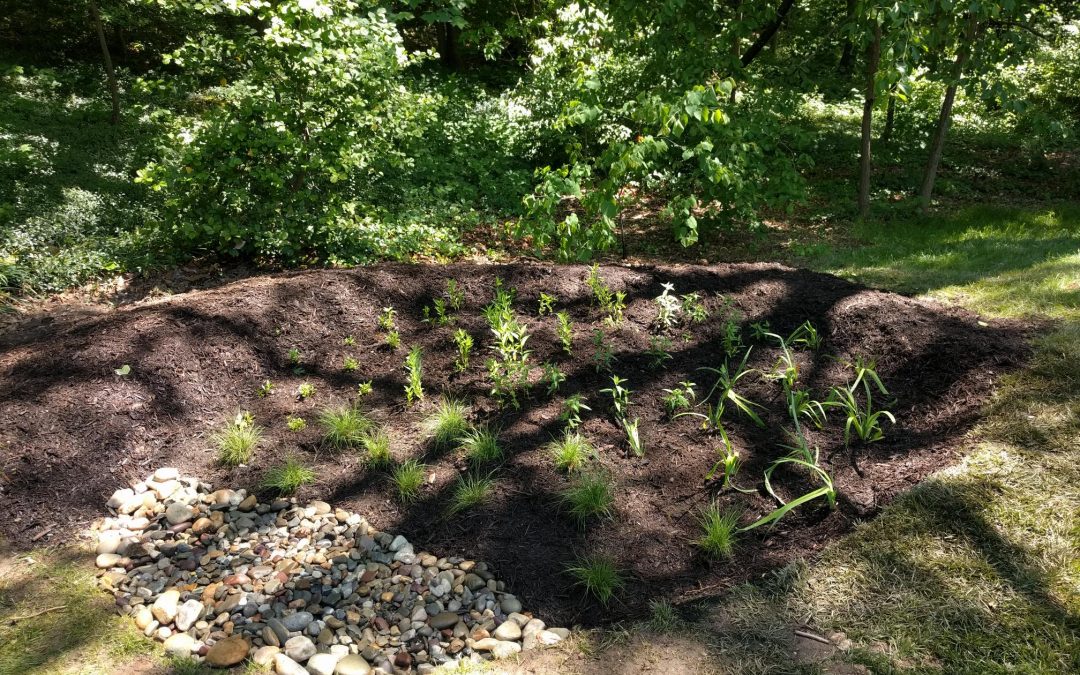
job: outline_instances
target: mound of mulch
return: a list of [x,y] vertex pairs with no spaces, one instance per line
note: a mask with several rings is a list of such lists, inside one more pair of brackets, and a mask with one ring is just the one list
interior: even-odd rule
[[[484,559],[536,612],[562,624],[590,623],[639,613],[651,597],[682,600],[710,595],[815,551],[954,458],[962,436],[973,425],[1001,373],[1017,366],[1028,353],[1023,325],[982,321],[967,311],[868,289],[832,276],[770,264],[601,268],[605,281],[628,296],[624,322],[613,328],[605,323],[586,286],[587,266],[420,266],[387,264],[346,271],[316,271],[259,277],[90,317],[23,326],[0,338],[0,467],[3,537],[23,547],[61,539],[96,517],[113,490],[144,478],[148,467],[173,466],[217,484],[256,488],[267,468],[293,455],[315,468],[319,479],[299,494],[363,514],[374,527],[403,534],[416,545],[441,555]],[[819,398],[853,377],[847,362],[858,356],[875,358],[897,420],[878,444],[845,448],[842,419],[834,411],[824,429],[810,434],[841,495],[832,512],[822,500],[799,508],[774,527],[745,534],[732,561],[706,561],[695,548],[700,513],[714,498],[743,510],[746,523],[776,507],[762,487],[762,472],[786,451],[788,421],[778,383],[759,377],[746,378],[744,395],[763,406],[764,430],[728,412],[726,428],[744,461],[738,481],[756,494],[725,492],[705,481],[720,442],[691,417],[666,418],[662,391],[688,379],[706,393],[716,378],[698,369],[723,364],[722,327],[734,312],[742,325],[752,367],[771,371],[779,350],[752,340],[749,324],[764,321],[784,335],[809,319],[825,338],[820,350],[800,350],[801,380]],[[497,493],[486,507],[448,516],[448,495],[466,466],[459,453],[432,449],[418,428],[442,391],[471,401],[473,418],[499,426],[510,456],[496,472]],[[516,312],[529,326],[533,363],[555,362],[568,378],[553,398],[537,386],[520,410],[500,410],[491,399],[485,367],[491,336],[480,309],[490,301],[496,276],[517,290]],[[316,416],[324,407],[356,400],[357,384],[371,379],[375,389],[362,403],[393,438],[395,458],[422,457],[431,478],[420,501],[400,506],[385,473],[366,469],[359,453],[333,454],[320,446]],[[563,514],[557,494],[568,485],[542,446],[563,431],[558,412],[565,395],[583,392],[592,408],[581,427],[615,484],[616,517],[581,528]],[[659,294],[667,281],[680,293],[701,292],[712,315],[706,323],[676,329],[667,367],[652,369],[647,353]],[[633,389],[631,416],[640,417],[646,455],[632,457],[600,391],[611,379],[593,366],[592,334],[599,328],[609,336],[617,359],[612,369]],[[584,552],[614,556],[630,578],[627,591],[605,611],[585,600],[562,570]],[[249,467],[220,468],[209,437],[240,410],[250,410],[266,434]],[[465,290],[465,306],[449,327],[422,323],[422,308],[442,294],[449,278]],[[574,356],[562,355],[554,316],[536,316],[540,292],[554,294],[575,323]],[[403,358],[412,345],[424,348],[424,402],[405,407]],[[452,333],[462,327],[477,341],[467,373],[454,374]],[[773,482],[788,499],[813,489],[812,481],[795,471],[777,471]],[[381,310],[395,307],[403,347],[391,351],[375,323]],[[291,414],[307,418],[306,431],[288,431],[284,423]],[[306,401],[294,397],[301,382],[314,383],[317,393]],[[287,352],[299,349],[303,374],[297,374]],[[275,392],[261,399],[255,391],[268,378]],[[346,355],[360,361],[355,373],[342,370]],[[130,364],[127,377],[113,372]]]

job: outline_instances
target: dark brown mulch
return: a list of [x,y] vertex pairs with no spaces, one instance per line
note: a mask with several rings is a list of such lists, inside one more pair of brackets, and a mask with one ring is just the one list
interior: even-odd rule
[[[485,560],[519,593],[527,607],[558,624],[591,623],[639,613],[653,596],[686,599],[711,595],[815,551],[954,458],[961,437],[973,425],[999,374],[1017,366],[1027,355],[1025,327],[1003,322],[980,323],[971,313],[864,288],[835,277],[771,264],[602,268],[610,285],[627,293],[626,321],[614,329],[604,325],[584,283],[588,268],[534,265],[382,265],[348,271],[318,271],[258,277],[169,299],[146,302],[97,316],[23,325],[0,337],[1,536],[24,548],[49,527],[55,528],[36,544],[60,540],[100,514],[110,492],[160,465],[173,465],[223,486],[256,486],[269,466],[292,454],[317,468],[318,483],[303,489],[301,498],[321,498],[366,515],[375,526],[404,534],[420,548]],[[881,443],[846,450],[837,413],[813,438],[841,494],[835,512],[818,502],[801,507],[774,527],[745,534],[733,562],[709,562],[695,550],[699,513],[719,491],[704,482],[719,443],[691,418],[665,419],[661,391],[693,379],[705,393],[714,379],[698,368],[722,364],[721,326],[737,310],[750,346],[749,323],[766,320],[784,335],[808,319],[826,336],[819,352],[799,351],[803,381],[819,398],[852,376],[844,361],[860,355],[875,357],[898,420]],[[448,496],[465,465],[456,452],[436,452],[420,437],[418,425],[443,390],[474,402],[474,417],[498,424],[511,456],[496,472],[498,492],[489,505],[464,515],[447,516]],[[484,364],[491,338],[479,309],[490,300],[496,275],[518,291],[517,313],[528,319],[534,362],[554,361],[569,377],[553,400],[537,389],[521,410],[500,412],[490,400]],[[354,400],[357,382],[371,378],[376,390],[364,403],[395,441],[396,457],[423,457],[432,479],[420,501],[405,507],[395,502],[385,474],[366,470],[355,452],[335,455],[318,446],[317,412],[328,405]],[[582,425],[615,483],[617,517],[580,530],[561,512],[557,495],[567,484],[541,446],[561,432],[558,411],[563,395],[584,392],[594,410]],[[757,494],[719,493],[720,502],[743,509],[748,522],[775,506],[760,488],[762,471],[785,450],[787,421],[777,383],[749,378],[744,395],[766,406],[764,431],[729,413],[729,431],[745,462],[738,481],[760,489]],[[646,350],[662,282],[673,282],[678,293],[703,292],[712,313],[709,322],[674,332],[673,359],[665,369],[649,369]],[[627,379],[648,452],[642,459],[632,457],[599,392],[610,380],[593,368],[591,335],[602,327],[615,343],[616,373]],[[584,600],[562,570],[576,555],[588,552],[612,555],[631,577],[628,589],[606,612]],[[251,410],[267,434],[250,467],[221,469],[208,437],[239,409]],[[466,306],[452,326],[432,328],[420,321],[422,309],[453,277],[466,291]],[[556,294],[576,323],[574,357],[561,356],[553,317],[535,316],[540,291]],[[414,409],[404,406],[403,354],[413,345],[423,346],[426,400]],[[453,375],[451,333],[460,326],[476,337],[473,364],[465,375]],[[379,310],[390,304],[397,309],[403,349],[392,353],[375,327]],[[796,472],[777,472],[775,482],[791,498],[813,484]],[[775,347],[754,345],[750,365],[769,370],[778,356]],[[306,416],[310,427],[299,434],[285,429],[286,415]],[[313,399],[299,402],[292,394],[304,380],[318,387]],[[295,374],[286,354],[294,346],[301,350],[304,375]],[[268,378],[277,386],[271,397],[257,398],[255,389]],[[355,374],[341,370],[346,354],[361,361]],[[123,363],[132,366],[127,378],[113,374]]]

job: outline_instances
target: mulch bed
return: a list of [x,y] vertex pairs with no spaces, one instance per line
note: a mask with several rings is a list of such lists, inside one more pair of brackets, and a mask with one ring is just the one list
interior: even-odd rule
[[[21,548],[63,540],[103,511],[110,493],[159,466],[173,466],[223,487],[256,487],[269,466],[296,455],[315,468],[319,479],[299,494],[361,513],[382,530],[403,534],[423,549],[486,561],[539,617],[558,624],[590,624],[641,614],[652,597],[684,600],[711,595],[813,553],[937,469],[954,461],[962,437],[977,419],[1000,374],[1020,365],[1028,353],[1025,325],[980,320],[969,312],[873,290],[827,275],[770,264],[600,268],[608,284],[627,293],[626,319],[615,328],[606,325],[585,284],[588,267],[527,264],[422,266],[387,264],[346,271],[326,270],[257,277],[164,300],[148,301],[97,316],[38,321],[13,328],[0,338],[0,535]],[[741,316],[752,367],[771,370],[779,351],[751,340],[748,324],[765,320],[782,335],[809,319],[826,338],[818,351],[799,350],[803,382],[819,398],[852,378],[846,359],[874,357],[898,422],[880,443],[845,449],[842,419],[834,412],[824,430],[810,434],[840,492],[838,509],[830,511],[821,499],[789,514],[775,527],[745,534],[732,561],[710,563],[695,549],[700,511],[714,498],[744,510],[746,522],[775,508],[761,486],[762,472],[783,453],[788,423],[778,383],[751,377],[743,394],[764,406],[765,430],[729,412],[727,428],[744,461],[738,482],[760,489],[755,495],[724,492],[704,481],[720,442],[691,417],[668,420],[662,407],[663,390],[692,379],[706,393],[715,379],[698,368],[723,363],[722,327],[732,310]],[[472,401],[474,419],[499,425],[510,456],[498,470],[496,495],[487,506],[455,516],[447,515],[448,496],[465,463],[456,452],[435,452],[417,428],[442,391]],[[480,310],[491,298],[496,276],[517,290],[516,311],[530,326],[533,363],[554,362],[569,376],[553,399],[537,387],[521,410],[499,410],[491,399],[484,364],[491,336]],[[423,457],[432,479],[419,502],[398,505],[385,473],[366,470],[358,453],[334,454],[320,447],[316,416],[323,407],[355,400],[358,382],[373,379],[374,391],[363,404],[392,436],[396,458]],[[562,431],[558,410],[565,394],[584,393],[593,409],[581,426],[616,485],[616,517],[581,529],[561,511],[557,495],[567,484],[542,446]],[[673,282],[678,293],[701,292],[711,312],[709,322],[673,332],[673,358],[663,369],[651,369],[646,351],[662,283]],[[593,330],[606,331],[618,358],[612,371],[627,380],[647,451],[642,459],[633,457],[600,392],[611,380],[592,366]],[[585,552],[612,555],[631,578],[628,588],[606,611],[585,600],[562,569]],[[220,468],[209,437],[240,409],[250,410],[267,433],[249,467]],[[451,326],[433,327],[421,322],[422,311],[453,277],[466,291],[465,307]],[[554,293],[575,322],[575,354],[563,357],[552,316],[536,317],[539,293]],[[403,358],[414,345],[423,346],[426,401],[405,407]],[[458,327],[470,331],[477,343],[469,371],[455,375],[452,334]],[[381,307],[395,306],[403,347],[391,352],[375,324]],[[795,472],[777,472],[774,481],[789,498],[810,490],[812,482]],[[310,425],[299,433],[285,429],[287,415],[304,415]],[[293,395],[301,381],[316,384],[315,397],[300,402]],[[297,376],[287,357],[290,347],[299,348],[305,373]],[[276,384],[273,395],[259,399],[255,389],[267,378]],[[346,354],[361,362],[356,373],[342,371]],[[123,363],[132,367],[126,378],[114,373]]]

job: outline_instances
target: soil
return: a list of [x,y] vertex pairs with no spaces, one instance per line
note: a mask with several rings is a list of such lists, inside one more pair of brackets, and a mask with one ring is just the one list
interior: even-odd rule
[[[293,455],[316,469],[318,480],[298,493],[363,513],[375,527],[403,534],[419,548],[488,561],[528,607],[553,625],[593,624],[642,614],[653,597],[682,601],[710,596],[816,551],[954,458],[1001,374],[1022,364],[1028,351],[1025,325],[980,319],[967,311],[865,288],[835,277],[771,264],[600,268],[605,281],[628,296],[624,322],[613,327],[605,323],[585,284],[587,266],[509,265],[379,265],[352,270],[325,270],[260,276],[169,298],[144,301],[96,315],[45,316],[10,328],[0,339],[0,535],[21,549],[67,539],[103,511],[111,492],[166,464],[223,486],[257,488],[267,468]],[[691,417],[668,419],[661,404],[665,389],[691,379],[704,396],[715,377],[699,368],[723,364],[722,328],[730,316],[741,322],[751,366],[770,372],[779,354],[775,346],[754,342],[749,325],[763,320],[782,335],[809,320],[825,338],[818,351],[798,350],[802,382],[820,399],[853,376],[847,362],[858,356],[875,358],[896,421],[881,442],[846,448],[839,413],[809,435],[840,492],[835,511],[819,500],[794,510],[775,526],[745,533],[732,561],[708,561],[698,553],[699,513],[714,499],[742,510],[745,523],[776,508],[762,486],[762,471],[786,452],[788,421],[778,383],[754,375],[741,393],[763,406],[764,430],[729,412],[725,425],[744,462],[737,482],[755,493],[724,491],[704,477],[716,460],[719,441]],[[466,466],[459,452],[433,449],[418,428],[442,391],[472,402],[472,418],[499,426],[509,457],[495,472],[497,491],[487,506],[449,517],[449,493]],[[490,300],[496,276],[517,291],[516,311],[529,325],[535,381],[542,362],[553,361],[568,377],[553,398],[537,385],[520,410],[500,410],[491,398],[485,367],[491,336],[480,309]],[[422,457],[430,477],[421,500],[399,505],[385,472],[366,469],[359,453],[332,453],[320,445],[317,414],[327,406],[355,401],[358,382],[372,379],[375,391],[362,404],[392,436],[395,458]],[[561,433],[560,401],[574,391],[584,393],[592,408],[581,426],[615,485],[616,516],[581,529],[565,515],[557,497],[569,480],[555,470],[543,445]],[[707,322],[672,330],[672,358],[663,369],[651,368],[646,352],[663,283],[673,283],[677,293],[700,292],[712,314]],[[647,451],[643,458],[633,458],[600,390],[611,381],[593,366],[592,334],[599,328],[609,336],[616,355],[613,372],[627,380]],[[629,577],[627,590],[606,610],[585,599],[562,570],[585,552],[612,555]],[[219,466],[209,437],[240,409],[251,411],[266,433],[250,465],[232,469]],[[465,291],[466,303],[451,326],[434,327],[422,322],[422,311],[453,277]],[[575,325],[573,356],[562,355],[552,316],[537,317],[539,293],[555,294]],[[403,356],[415,345],[423,348],[425,401],[405,406]],[[455,375],[452,333],[461,327],[477,340],[469,370]],[[814,488],[811,479],[795,471],[776,471],[773,483],[788,500]],[[391,351],[375,323],[382,307],[396,307],[402,347]],[[307,418],[307,430],[288,432],[284,421],[292,414]],[[312,382],[318,391],[307,401],[294,397],[301,382]],[[300,349],[302,375],[287,358],[292,347]],[[262,399],[255,390],[268,378],[276,389]],[[360,361],[356,372],[341,368],[346,355]],[[129,376],[113,372],[127,363]]]

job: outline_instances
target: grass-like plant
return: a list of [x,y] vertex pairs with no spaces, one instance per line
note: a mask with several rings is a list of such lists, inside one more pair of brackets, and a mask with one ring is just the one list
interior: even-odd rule
[[[811,501],[823,497],[827,500],[830,508],[835,508],[837,494],[832,478],[819,464],[819,453],[816,447],[812,451],[804,437],[798,435],[795,446],[784,446],[790,450],[790,454],[774,462],[765,472],[765,486],[768,493],[782,505],[778,508],[754,522],[739,531],[748,531],[764,525],[775,523],[792,510]],[[811,474],[821,482],[821,486],[788,502],[779,497],[772,488],[771,479],[775,469],[785,464],[789,464],[809,470]]]
[[887,419],[894,425],[896,422],[894,415],[886,410],[875,410],[869,387],[864,388],[865,407],[860,404],[855,394],[854,384],[850,387],[835,387],[831,390],[829,402],[836,405],[846,415],[844,435],[845,446],[849,444],[853,435],[864,444],[881,440],[884,436],[884,431],[881,425],[882,418]]
[[591,443],[578,432],[566,429],[562,438],[552,441],[547,445],[547,449],[553,459],[556,469],[570,473],[578,471],[595,455],[595,450]]
[[291,494],[304,485],[314,482],[315,478],[315,472],[303,464],[296,458],[288,457],[284,463],[273,467],[268,471],[262,483],[263,487],[274,490],[283,495]]
[[697,540],[697,544],[708,557],[716,559],[731,557],[737,537],[740,512],[730,509],[722,510],[717,503],[713,501],[700,517],[700,524],[704,531],[703,536]]
[[487,425],[480,425],[467,430],[459,439],[459,447],[464,453],[467,461],[474,466],[490,464],[500,461],[504,455],[504,450],[498,441],[498,432]]
[[720,392],[716,403],[710,405],[709,414],[685,413],[704,417],[709,425],[716,429],[728,403],[734,405],[736,409],[744,414],[760,427],[765,427],[764,423],[754,409],[759,406],[737,392],[736,387],[740,380],[757,371],[746,366],[751,350],[747,350],[740,364],[732,371],[727,361],[719,369],[706,367],[700,369],[717,374],[717,380],[704,401],[709,401],[715,393]]
[[287,417],[286,426],[288,430],[296,432],[306,429],[307,423],[303,417],[295,416]]
[[451,445],[464,436],[469,429],[469,424],[467,418],[468,408],[463,402],[447,397],[442,397],[435,410],[424,420],[423,429],[429,438],[431,438],[435,445],[441,447]]
[[602,471],[580,472],[567,488],[562,491],[560,498],[569,514],[582,528],[591,520],[611,517],[614,512],[614,496],[612,486],[608,477]]
[[753,493],[753,490],[740,488],[734,485],[734,479],[741,467],[741,460],[738,452],[733,445],[723,426],[717,426],[723,444],[718,450],[720,458],[706,475],[706,481],[712,480],[718,476],[722,476],[721,489],[732,488],[743,493]]
[[361,442],[366,452],[366,464],[372,468],[383,468],[392,464],[393,460],[391,449],[391,444],[389,435],[382,429],[371,428],[364,436]]
[[459,477],[451,497],[449,509],[450,514],[456,514],[483,504],[489,498],[494,487],[494,481],[488,476],[479,476],[471,474]]
[[463,329],[459,329],[455,332],[453,337],[458,353],[455,363],[455,370],[460,373],[465,371],[468,367],[471,353],[474,345],[474,341],[471,335]]
[[793,345],[800,344],[810,349],[815,351],[820,348],[823,341],[822,337],[818,331],[808,319],[793,331],[793,332],[787,339],[787,343]]
[[256,447],[262,438],[262,429],[254,424],[252,416],[248,413],[241,411],[235,417],[225,428],[215,433],[210,439],[218,450],[218,458],[220,463],[226,466],[237,466],[247,462],[251,457]]
[[561,407],[560,419],[565,422],[568,428],[572,429],[581,424],[581,411],[591,411],[591,408],[586,404],[587,400],[582,394],[576,393],[565,399]]
[[577,559],[574,563],[566,568],[567,573],[575,579],[575,585],[582,587],[585,592],[598,600],[602,605],[607,606],[616,593],[625,588],[625,583],[622,573],[616,565],[610,558],[599,555],[589,555]]
[[426,466],[414,459],[410,459],[397,466],[392,474],[392,479],[399,500],[404,503],[409,503],[418,498],[425,482]]
[[653,631],[659,633],[668,633],[673,631],[679,626],[680,621],[675,608],[671,602],[665,599],[654,599],[649,602],[649,612],[648,627]]
[[556,314],[557,324],[556,330],[563,352],[568,356],[572,356],[573,327],[569,315],[566,311],[560,311]]
[[769,321],[765,320],[758,322],[754,322],[750,324],[751,334],[752,338],[757,342],[765,342],[772,331]]
[[328,447],[334,450],[342,450],[360,446],[366,433],[372,428],[372,422],[358,406],[344,405],[322,411],[318,418],[323,434],[323,443]]
[[356,342],[355,338],[351,334],[343,339],[343,346],[355,346]]
[[639,418],[632,419],[624,418],[620,421],[627,437],[628,444],[631,450],[636,457],[642,457],[645,453],[645,446],[639,431]]
[[408,378],[405,388],[406,401],[410,405],[424,398],[424,393],[422,385],[422,377],[423,373],[422,362],[422,350],[419,346],[415,346],[409,353],[405,360],[404,365]]

